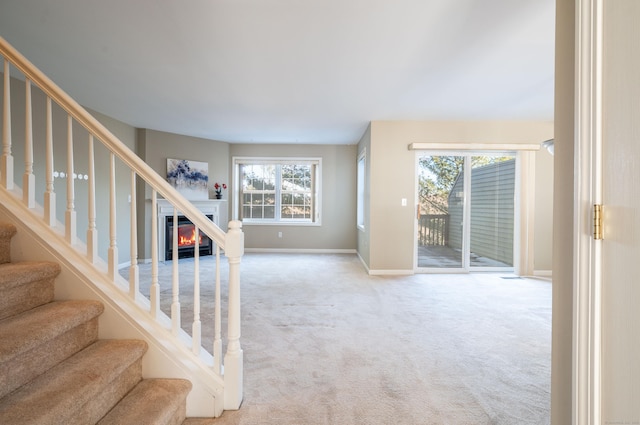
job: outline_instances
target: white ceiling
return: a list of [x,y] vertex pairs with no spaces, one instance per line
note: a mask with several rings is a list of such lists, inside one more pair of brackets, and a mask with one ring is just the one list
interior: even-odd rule
[[230,142],[307,143],[356,144],[370,120],[473,120],[498,119],[553,120],[555,0],[0,0],[0,34],[81,104],[134,126]]

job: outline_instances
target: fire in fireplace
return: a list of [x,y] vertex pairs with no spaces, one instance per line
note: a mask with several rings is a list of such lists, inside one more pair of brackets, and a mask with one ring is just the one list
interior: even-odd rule
[[[185,258],[194,256],[196,241],[195,233],[196,235],[195,225],[184,216],[178,216],[177,230],[178,244],[178,258]],[[165,260],[171,260],[173,257],[173,241],[174,227],[173,216],[167,216],[166,221],[165,254]],[[199,250],[200,256],[212,254],[212,242],[209,237],[199,232]],[[208,219],[213,219],[213,215],[207,215]]]

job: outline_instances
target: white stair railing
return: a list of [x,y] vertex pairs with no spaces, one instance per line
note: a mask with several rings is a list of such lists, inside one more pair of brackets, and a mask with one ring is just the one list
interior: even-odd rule
[[[22,201],[24,208],[32,213],[41,211],[41,220],[52,228],[57,228],[54,159],[55,148],[61,149],[54,139],[53,107],[60,107],[66,114],[66,200],[64,215],[64,230],[59,237],[75,249],[82,249],[88,263],[95,267],[99,261],[106,262],[107,270],[99,270],[115,285],[119,285],[121,280],[125,281],[124,290],[135,304],[148,311],[150,317],[165,325],[168,319],[167,333],[175,344],[184,344],[184,329],[191,330],[189,349],[200,360],[202,326],[212,327],[213,345],[204,349],[211,351],[212,365],[207,364],[224,385],[224,409],[238,409],[242,400],[243,357],[240,341],[240,263],[244,250],[244,239],[240,222],[229,222],[229,232],[224,232],[181,195],[123,143],[10,45],[0,36],[0,53],[4,60],[3,74],[2,153],[0,164],[0,185],[9,192],[15,190],[14,162],[11,120],[11,69],[18,70],[15,79],[25,81],[25,115],[24,172],[22,180]],[[174,207],[174,224],[179,213],[194,223],[196,233],[208,236],[214,244],[215,265],[214,322],[205,324],[201,322],[199,250],[195,248],[193,294],[193,323],[182,326],[180,315],[180,288],[184,283],[180,281],[178,262],[177,233],[173,237],[173,269],[170,311],[161,311],[161,293],[158,278],[158,239],[157,198],[159,194]],[[151,288],[149,294],[143,294],[149,304],[139,303],[139,282],[136,195],[136,179],[144,181],[151,193]],[[117,206],[116,162],[123,164],[129,169],[131,176],[130,194],[131,198],[129,231],[131,256],[128,282],[118,274]],[[75,189],[74,145],[84,142],[74,139],[74,124],[79,124],[88,132],[87,219],[86,241],[78,240]],[[106,215],[109,241],[106,259],[99,258],[97,222],[102,219],[96,210],[96,188],[97,180],[94,144],[97,140],[109,153],[108,191],[109,207]],[[32,85],[42,91],[46,97],[46,108],[44,114],[44,146],[40,143],[34,144]],[[222,309],[220,259],[222,250],[228,259],[227,334],[227,349],[223,359],[222,326]],[[34,171],[35,158],[44,158],[44,164],[37,164],[43,171],[44,176],[38,176]],[[42,189],[42,199],[37,199],[38,188]],[[39,201],[43,208],[35,208]]]

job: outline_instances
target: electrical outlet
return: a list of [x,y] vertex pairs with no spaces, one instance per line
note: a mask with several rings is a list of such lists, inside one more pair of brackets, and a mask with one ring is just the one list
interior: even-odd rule
[[282,232],[278,232],[278,238],[282,238],[283,236]]

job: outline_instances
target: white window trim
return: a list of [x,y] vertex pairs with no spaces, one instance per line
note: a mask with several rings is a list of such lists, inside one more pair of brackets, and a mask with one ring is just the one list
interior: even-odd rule
[[[359,155],[357,159],[357,191],[356,198],[357,208],[356,221],[357,229],[361,231],[365,231],[364,196],[366,188],[366,147]],[[362,161],[362,170],[359,168]]]
[[251,219],[242,219],[243,225],[278,226],[321,226],[322,196],[322,158],[318,157],[252,157],[242,156],[240,157],[232,157],[233,176],[232,177],[233,184],[232,201],[233,204],[232,213],[233,220],[239,220],[240,214],[240,193],[242,184],[238,165],[243,164],[311,164],[317,166],[317,170],[315,182],[315,198],[314,220],[305,220],[287,219],[283,220]]

